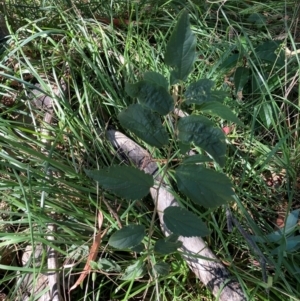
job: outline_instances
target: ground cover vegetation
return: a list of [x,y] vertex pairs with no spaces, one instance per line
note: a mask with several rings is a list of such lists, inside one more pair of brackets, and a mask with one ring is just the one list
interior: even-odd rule
[[[1,40],[0,59],[0,189],[1,193],[0,254],[0,292],[3,300],[24,300],[31,281],[36,288],[39,276],[47,271],[47,251],[49,247],[56,251],[64,300],[215,300],[210,290],[197,279],[177,250],[180,244],[175,234],[203,236],[208,246],[236,279],[248,300],[300,300],[299,231],[299,60],[297,49],[300,33],[298,21],[300,5],[297,1],[142,1],[10,1],[0,4],[10,36]],[[165,241],[151,198],[147,194],[153,180],[115,149],[105,133],[113,128],[125,134],[147,150],[158,165],[161,174],[168,176],[171,191],[181,204],[180,209],[171,209],[165,221],[175,235]],[[190,67],[179,75],[177,58],[172,56],[178,41],[173,38],[177,26],[184,23],[191,49],[188,59],[195,56]],[[198,179],[201,167],[206,169],[205,178],[212,174],[227,187],[221,189],[218,183],[205,191],[211,204],[195,202],[193,190],[185,180],[189,174],[188,182]],[[195,122],[195,118],[212,131],[204,143],[199,137],[189,138],[185,121]],[[192,222],[196,219],[199,226],[193,233],[189,224],[178,228],[173,221],[179,214],[175,210],[184,210]],[[132,120],[143,114],[142,122],[155,122],[155,138],[132,125]],[[139,187],[111,187],[106,171],[115,178],[126,179]],[[41,258],[32,257],[33,263],[23,261],[29,248],[40,249]],[[149,100],[148,93],[171,100],[162,107]],[[175,113],[174,107],[187,114],[184,118]],[[216,139],[217,147],[211,148],[211,140]],[[195,156],[184,156],[190,150]],[[92,253],[92,247],[97,247],[98,252]],[[182,225],[182,218],[175,221]],[[36,294],[31,300],[39,300]]]

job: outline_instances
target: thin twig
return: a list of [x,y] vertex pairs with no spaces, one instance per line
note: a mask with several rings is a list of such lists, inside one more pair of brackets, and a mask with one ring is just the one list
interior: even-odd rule
[[117,213],[117,212],[114,211],[109,204],[105,199],[104,197],[102,200],[105,204],[111,214],[115,218],[120,229],[123,227],[119,217]]

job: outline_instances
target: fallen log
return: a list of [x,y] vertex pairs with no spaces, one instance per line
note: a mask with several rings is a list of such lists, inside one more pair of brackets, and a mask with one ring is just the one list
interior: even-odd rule
[[[205,285],[211,290],[214,295],[221,301],[244,301],[246,298],[238,282],[231,280],[231,276],[223,264],[217,258],[213,252],[209,248],[201,237],[180,237],[179,239],[182,243],[181,251],[184,259],[190,268],[201,281]],[[120,155],[124,156],[136,166],[149,174],[153,175],[157,182],[161,181],[161,176],[157,174],[158,168],[157,163],[151,160],[150,154],[136,143],[118,131],[112,130],[108,130],[106,136],[117,150]],[[169,193],[167,184],[162,179],[162,185],[157,185],[151,188],[150,192],[154,202],[157,202],[156,206],[162,230],[165,236],[169,236],[171,234],[165,225],[163,219],[163,213],[165,209],[170,206],[180,206],[170,192]]]

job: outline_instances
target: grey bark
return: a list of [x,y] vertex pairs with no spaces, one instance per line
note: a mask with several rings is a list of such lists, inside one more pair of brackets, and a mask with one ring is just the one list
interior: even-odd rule
[[[47,275],[40,273],[37,276],[33,273],[27,273],[24,277],[20,277],[21,284],[20,285],[23,292],[22,301],[30,301],[32,296],[36,296],[38,294],[46,288],[48,284],[48,279]],[[43,246],[40,244],[35,245],[37,246],[28,245],[25,250],[23,254],[22,259],[23,266],[30,267],[34,266],[38,269],[42,262],[43,252]],[[47,301],[51,299],[49,291],[46,291],[37,301]]]
[[[36,280],[39,286],[32,286],[33,276],[32,274],[27,274],[26,286],[24,287],[25,293],[23,297],[23,301],[29,300],[27,294],[37,295],[48,286],[49,290],[38,299],[38,301],[58,301],[62,300],[60,289],[57,256],[56,250],[51,247],[47,247],[47,265],[49,270],[47,274],[38,274]],[[30,91],[29,96],[29,100],[32,100],[31,104],[37,109],[44,111],[45,115],[44,114],[43,122],[50,125],[54,115],[54,99],[42,92],[42,87],[38,84],[36,84],[36,89]],[[57,85],[53,85],[51,89],[53,93],[58,96],[62,96],[66,91],[67,87],[66,83],[62,80],[59,88]],[[56,232],[56,226],[50,222],[47,226],[49,232],[47,236],[47,240],[55,242],[55,238],[53,234]],[[44,203],[47,196],[46,192],[42,190],[41,201],[41,207],[44,207]],[[34,253],[35,258],[38,258],[41,251],[42,246],[39,246]],[[46,179],[51,175],[51,173],[47,166],[45,171]],[[41,150],[45,155],[49,155],[46,148]],[[43,129],[43,133],[46,135],[48,131]],[[25,253],[25,259],[29,255]],[[26,260],[23,261],[27,264]],[[32,250],[30,254],[31,256]]]

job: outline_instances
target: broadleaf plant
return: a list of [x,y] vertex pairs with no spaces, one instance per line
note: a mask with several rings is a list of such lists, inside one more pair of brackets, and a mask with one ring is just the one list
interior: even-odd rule
[[212,93],[211,89],[214,85],[214,81],[207,79],[201,79],[194,83],[192,83],[189,87],[188,86],[184,95],[186,100],[185,99],[186,104],[202,104],[202,103],[211,101],[211,93]]
[[182,242],[178,241],[175,242],[169,241],[166,239],[158,239],[155,244],[154,249],[154,251],[164,255],[167,255],[176,252],[178,248],[179,248],[182,246]]
[[163,276],[168,276],[170,271],[170,265],[164,262],[160,262],[156,264],[155,263],[154,268],[156,272],[157,273]]
[[181,165],[176,171],[175,177],[177,181],[177,185],[179,190],[190,198],[194,202],[207,208],[214,208],[221,205],[225,204],[233,199],[234,192],[233,192],[230,180],[224,174],[215,172],[214,170],[205,168],[200,165]]
[[123,198],[130,200],[140,199],[141,198],[148,194],[150,187],[154,185],[153,179],[150,175],[146,174],[142,171],[130,166],[114,166],[109,168],[91,171],[88,170],[86,171],[87,175],[97,181],[103,188],[111,191]]
[[188,237],[197,236],[206,236],[209,234],[209,230],[199,217],[193,213],[184,208],[177,207],[169,207],[164,210],[164,222],[173,233],[179,235]]
[[127,267],[124,273],[121,278],[123,280],[135,280],[143,277],[147,272],[147,270],[145,264],[142,260],[137,260],[135,263]]
[[130,130],[134,133],[140,138],[152,146],[161,147],[167,144],[169,138],[167,133],[164,127],[162,126],[161,121],[159,116],[149,109],[138,104],[133,104],[119,114],[118,118],[122,126]]
[[193,69],[194,64],[196,57],[196,37],[190,28],[189,15],[185,10],[181,15],[178,21],[167,45],[165,56],[165,63],[174,69],[171,72],[171,84],[175,84],[181,81],[185,81]]
[[202,112],[207,113],[214,116],[218,116],[226,120],[231,121],[239,125],[243,125],[242,123],[230,109],[225,105],[219,102],[215,101],[210,101],[212,102],[206,102],[199,106],[199,108]]
[[[169,83],[167,79],[164,76],[157,72],[152,71],[148,71],[144,73],[144,80],[150,82],[154,83],[162,87],[166,90],[170,89],[169,88]],[[173,102],[172,103],[173,105]]]
[[[167,89],[163,86],[158,84],[159,81],[161,81],[161,77],[156,74],[156,79],[153,73],[151,76],[151,81],[144,80],[139,82],[135,84],[129,84],[127,83],[125,88],[129,95],[133,97],[137,97],[140,103],[150,109],[162,115],[166,115],[167,114],[174,109],[174,104],[172,96],[169,93]],[[164,80],[162,80],[162,84],[164,85]],[[148,75],[146,78],[149,78],[149,72]],[[157,82],[154,82],[155,79]]]
[[145,235],[145,227],[142,225],[127,225],[113,234],[110,238],[108,242],[110,245],[116,248],[121,249],[125,249],[134,247],[140,244]]
[[189,143],[194,142],[194,144],[200,147],[213,157],[217,163],[219,163],[222,167],[225,163],[225,157],[226,149],[225,136],[221,129],[217,128],[213,126],[213,122],[207,118],[203,116],[191,115],[193,116],[189,116],[181,118],[178,123],[178,138],[184,143]]
[[[242,125],[240,121],[229,108],[222,103],[227,95],[224,91],[213,89],[215,83],[209,79],[200,79],[186,88],[184,82],[192,71],[196,57],[196,38],[190,27],[189,16],[185,10],[180,16],[178,21],[167,45],[165,56],[165,64],[170,67],[169,74],[169,80],[163,75],[155,71],[146,71],[138,83],[126,83],[125,90],[130,97],[136,99],[138,103],[129,105],[118,116],[120,125],[152,147],[165,149],[163,153],[172,155],[175,143],[178,150],[177,166],[174,172],[177,188],[172,191],[175,195],[177,190],[197,205],[206,208],[215,208],[234,200],[234,193],[230,180],[225,174],[213,170],[211,162],[214,161],[219,168],[225,166],[226,152],[226,140],[223,131],[211,120],[203,115],[212,115]],[[105,171],[87,171],[88,175],[97,181],[102,188],[109,190],[125,199],[138,199],[144,197],[149,191],[150,187],[154,185],[153,181],[141,171],[131,167],[115,166]],[[169,207],[164,210],[164,223],[172,233],[169,238],[157,240],[153,249],[158,254],[169,254],[175,252],[181,245],[178,236],[205,236],[209,234],[209,230],[200,217],[180,204],[180,207]],[[134,248],[138,246],[139,252],[143,252],[142,240],[144,236],[144,227],[139,225],[135,227],[131,225],[114,233],[109,240],[110,245],[119,248]],[[184,107],[192,109],[192,116],[185,113],[174,119],[174,114]],[[188,153],[191,147],[195,147],[200,152],[191,158]],[[236,82],[239,88],[243,89],[244,81]],[[179,95],[170,93],[170,91],[186,91]],[[135,277],[129,270],[130,277]],[[167,156],[166,162],[172,160]],[[144,271],[142,267],[138,276]],[[160,175],[166,176],[167,172]]]

